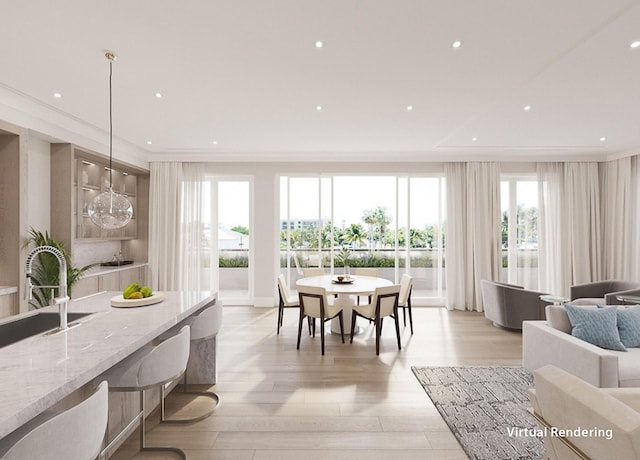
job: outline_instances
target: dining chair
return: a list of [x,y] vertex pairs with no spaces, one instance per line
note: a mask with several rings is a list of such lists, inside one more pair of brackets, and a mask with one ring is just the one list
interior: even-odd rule
[[106,381],[102,381],[88,397],[76,405],[62,412],[50,410],[42,413],[4,438],[0,442],[0,459],[7,460],[41,459],[62,460],[88,460],[95,459],[100,452],[108,421],[108,386]]
[[[355,268],[355,272],[354,275],[359,276],[379,277],[378,276],[380,271],[376,268],[360,267],[359,268]],[[371,303],[372,301],[372,295],[368,296],[368,302]],[[357,296],[357,305],[360,305],[360,296]]]
[[406,328],[406,314],[408,309],[411,335],[413,332],[413,325],[412,318],[411,301],[412,283],[413,277],[405,273],[402,277],[400,283],[400,291],[398,303],[398,308],[402,308],[404,324]]
[[[280,274],[277,279],[279,298],[278,314],[277,335],[283,323],[284,309],[287,308],[300,308],[299,299],[297,293],[292,293],[289,289],[283,274]],[[309,328],[309,332],[311,336],[311,318],[308,318]]]
[[325,322],[338,316],[339,320],[342,341],[344,344],[343,313],[343,307],[331,304],[327,297],[325,288],[321,287],[308,287],[300,287],[298,291],[300,308],[300,313],[298,329],[297,348],[299,351],[300,347],[302,325],[305,317],[314,319],[313,322],[314,336],[315,334],[315,319],[320,319],[321,349],[321,354],[324,355],[325,347]]
[[395,322],[398,349],[401,350],[401,344],[397,313],[398,311],[398,301],[400,293],[400,285],[393,285],[391,286],[379,287],[375,290],[372,303],[353,307],[351,327],[351,337],[350,342],[353,343],[353,338],[355,330],[357,316],[374,321],[376,330],[376,355],[379,355],[380,341],[383,319],[388,316],[392,317]]
[[304,277],[321,276],[325,274],[324,268],[304,268],[303,271]]

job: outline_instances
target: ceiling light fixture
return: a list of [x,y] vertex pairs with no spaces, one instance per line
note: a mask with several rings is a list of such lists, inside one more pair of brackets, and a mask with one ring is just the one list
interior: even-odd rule
[[413,106],[412,105],[408,105],[406,108],[407,111],[411,111],[413,110]]
[[479,139],[476,137],[472,137],[471,141],[472,140],[474,142],[475,142]]
[[163,94],[159,92],[156,92],[155,95],[155,97],[159,99],[163,97]]
[[452,45],[453,48],[456,49],[460,48],[462,46],[463,42],[459,40],[457,40],[453,42]]
[[640,40],[636,41],[635,41],[630,44],[630,48],[635,49],[640,48]]
[[54,97],[59,99],[60,98],[62,98],[62,94],[58,92],[54,92],[53,94],[53,98]]
[[215,140],[213,141],[212,142],[213,145],[217,145],[219,143]]
[[151,140],[147,140],[146,143],[148,145],[152,145],[152,141]]
[[530,111],[532,108],[530,105],[526,105],[522,108],[526,111]]
[[604,136],[603,136],[598,139],[602,142],[606,141],[608,139]]
[[315,42],[315,47],[319,49],[323,47],[324,45],[323,41],[318,40],[318,41]]
[[323,107],[319,105],[317,107],[316,105],[316,110],[318,111],[322,111]]
[[113,62],[117,57],[114,52],[108,51],[104,54],[109,61],[109,169],[109,190],[97,195],[90,203],[87,210],[91,221],[99,227],[108,230],[121,228],[128,224],[132,217],[133,213],[133,207],[129,200],[124,196],[113,191],[112,175],[113,139],[112,95],[112,66]]

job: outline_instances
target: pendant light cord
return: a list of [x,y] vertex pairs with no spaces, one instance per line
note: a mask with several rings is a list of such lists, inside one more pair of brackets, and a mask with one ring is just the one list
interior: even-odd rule
[[109,174],[110,192],[112,189],[112,160],[113,128],[112,103],[112,68],[113,62],[111,59],[109,63],[110,68],[109,75]]

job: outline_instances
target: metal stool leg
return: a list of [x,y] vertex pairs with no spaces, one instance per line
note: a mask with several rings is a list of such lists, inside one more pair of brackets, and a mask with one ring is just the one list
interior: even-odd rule
[[179,419],[167,419],[165,416],[165,386],[162,384],[161,391],[161,423],[191,423],[203,420],[212,415],[220,404],[220,398],[218,394],[210,391],[188,391],[187,376],[185,372],[184,377],[184,390],[183,394],[208,397],[215,400],[215,403],[212,409],[201,415],[193,418]]

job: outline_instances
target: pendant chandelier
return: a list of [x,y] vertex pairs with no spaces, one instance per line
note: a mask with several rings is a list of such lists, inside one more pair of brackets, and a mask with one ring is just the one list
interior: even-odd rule
[[92,222],[99,227],[106,230],[116,229],[121,228],[127,225],[131,219],[133,214],[133,207],[129,200],[123,195],[113,191],[112,174],[113,140],[112,94],[112,68],[113,62],[118,57],[112,52],[108,51],[105,55],[109,62],[109,190],[97,195],[90,203],[88,207],[88,214]]

